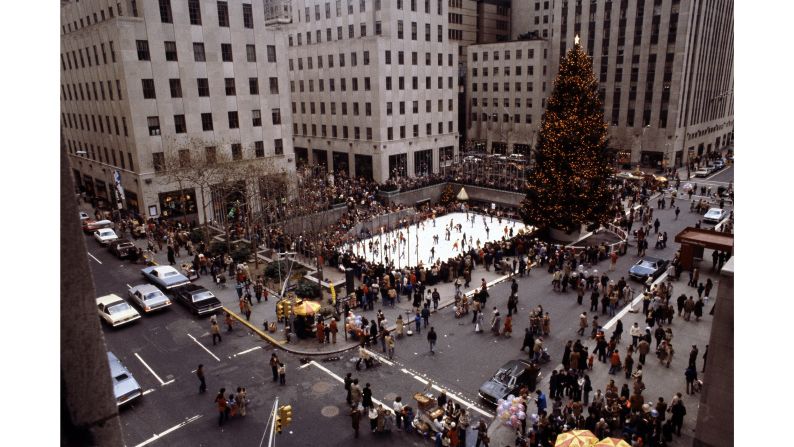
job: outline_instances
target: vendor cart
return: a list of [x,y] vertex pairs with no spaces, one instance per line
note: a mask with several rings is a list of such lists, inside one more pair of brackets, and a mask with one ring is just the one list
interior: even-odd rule
[[435,432],[433,421],[440,416],[445,415],[445,410],[436,405],[437,401],[431,394],[425,394],[418,392],[413,396],[417,403],[417,411],[412,424],[415,430],[420,434],[427,437],[434,436]]

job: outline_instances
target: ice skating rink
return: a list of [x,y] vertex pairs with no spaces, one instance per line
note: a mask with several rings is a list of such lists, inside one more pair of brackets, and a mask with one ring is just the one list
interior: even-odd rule
[[[455,212],[432,219],[427,219],[419,224],[382,234],[376,234],[355,244],[348,244],[343,248],[370,261],[387,263],[387,259],[392,260],[397,267],[418,265],[420,261],[425,265],[429,265],[440,259],[444,260],[458,255],[472,247],[482,247],[487,242],[500,240],[505,237],[509,238],[519,233],[522,228],[525,232],[530,229],[522,222],[511,219],[492,217],[474,213],[469,213]],[[465,235],[465,245],[463,241]]]

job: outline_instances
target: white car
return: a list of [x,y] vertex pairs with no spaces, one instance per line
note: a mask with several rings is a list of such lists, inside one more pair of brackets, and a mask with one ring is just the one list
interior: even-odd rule
[[132,301],[135,304],[146,313],[168,307],[172,303],[168,296],[163,293],[160,289],[150,284],[140,284],[129,289],[129,297]]
[[694,173],[695,177],[707,177],[712,173],[711,169],[707,167],[704,167],[699,169]]
[[113,241],[118,239],[118,237],[114,230],[107,228],[101,229],[94,232],[94,236],[97,241],[102,245],[106,245]]
[[728,214],[726,210],[719,208],[711,208],[703,215],[703,221],[705,222],[717,224],[726,218]]
[[96,299],[99,316],[110,326],[115,327],[132,322],[141,318],[140,313],[131,306],[118,295],[110,294]]

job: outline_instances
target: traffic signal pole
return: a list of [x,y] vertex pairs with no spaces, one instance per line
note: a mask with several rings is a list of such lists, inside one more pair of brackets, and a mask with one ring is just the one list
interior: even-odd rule
[[274,447],[274,429],[275,425],[276,413],[278,406],[278,397],[276,397],[273,407],[269,417],[261,440],[260,441],[259,447],[263,446],[268,431],[268,427],[270,428],[270,432],[268,444],[269,447]]

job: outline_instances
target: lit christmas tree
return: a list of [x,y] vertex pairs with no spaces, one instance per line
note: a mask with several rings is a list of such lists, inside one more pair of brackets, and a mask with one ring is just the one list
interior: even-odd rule
[[605,223],[612,214],[612,201],[608,183],[612,163],[606,147],[607,129],[590,59],[582,50],[578,40],[561,63],[553,91],[547,102],[537,143],[534,169],[528,179],[528,191],[519,211],[526,223],[542,229],[554,228],[568,232],[578,230],[585,223]]

